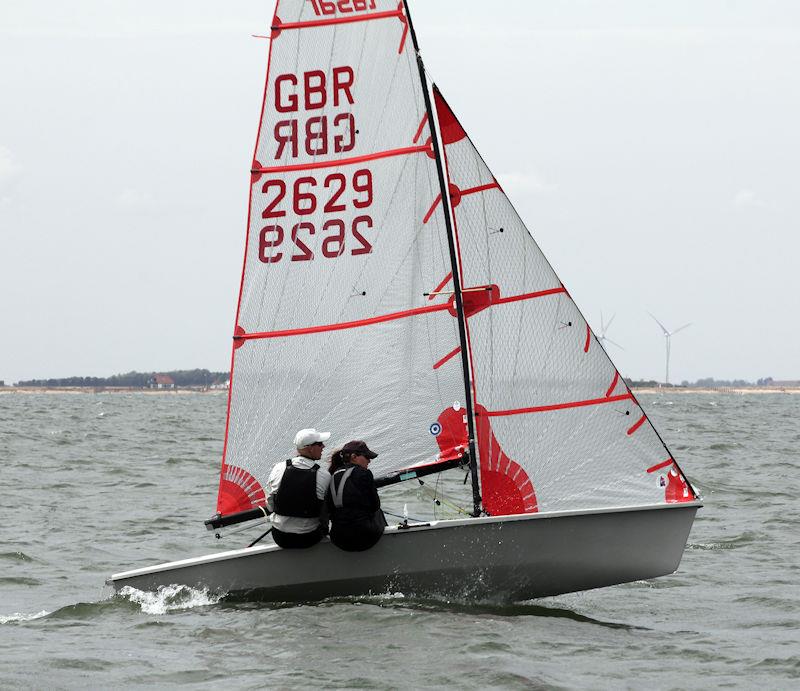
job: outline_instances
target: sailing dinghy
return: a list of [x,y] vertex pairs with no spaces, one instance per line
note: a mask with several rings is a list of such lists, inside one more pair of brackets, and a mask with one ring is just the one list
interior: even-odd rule
[[337,441],[360,437],[382,452],[371,467],[379,485],[412,480],[453,467],[469,468],[473,509],[467,518],[390,526],[376,548],[357,554],[342,552],[326,541],[308,550],[284,550],[265,544],[114,574],[109,583],[149,590],[174,583],[224,592],[249,592],[265,599],[295,600],[389,592],[520,600],[656,577],[676,571],[701,501],[567,292],[436,85],[428,85],[407,3],[388,0],[278,0],[272,23],[265,93],[251,171],[249,217],[242,278],[234,328],[228,410],[216,515],[205,523],[211,530],[264,516],[266,480],[273,464],[286,458],[296,428],[330,429]]

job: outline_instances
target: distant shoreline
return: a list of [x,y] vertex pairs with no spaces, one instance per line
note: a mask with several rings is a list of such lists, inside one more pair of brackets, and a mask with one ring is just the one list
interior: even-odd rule
[[75,395],[96,394],[134,394],[157,395],[209,394],[228,394],[228,389],[201,387],[183,387],[171,389],[153,389],[129,387],[24,387],[4,386],[0,388],[0,395],[9,394],[71,394]]
[[[0,388],[0,395],[53,394],[74,395],[97,394],[133,394],[156,395],[175,395],[198,394],[227,395],[228,390],[223,388],[191,387],[184,387],[172,389],[148,389],[128,387],[23,387],[5,386]],[[713,388],[671,387],[632,387],[632,391],[636,394],[675,394],[679,395],[690,394],[731,394],[742,395],[755,394],[759,395],[770,394],[800,394],[800,387],[759,387],[727,387]]]
[[734,394],[740,395],[753,394],[763,395],[764,394],[800,394],[800,387],[762,387],[755,386],[751,387],[721,387],[717,388],[691,387],[632,387],[631,390],[636,393],[653,394]]

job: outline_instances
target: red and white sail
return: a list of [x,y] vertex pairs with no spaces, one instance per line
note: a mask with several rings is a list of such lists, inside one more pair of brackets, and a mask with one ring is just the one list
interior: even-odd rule
[[[654,429],[532,237],[437,88],[433,91],[448,177],[449,195],[458,249],[470,358],[483,505],[491,515],[578,509],[693,500],[694,495]],[[443,421],[451,437],[464,439],[467,431],[458,416],[445,414]],[[432,220],[442,198],[433,198],[428,212]],[[460,365],[447,363],[441,367],[455,372]]]
[[443,210],[425,216],[440,188],[419,72],[403,7],[395,0],[279,0],[272,25],[264,103],[252,167],[248,233],[235,330],[228,420],[217,509],[223,515],[263,505],[265,481],[273,464],[293,455],[292,440],[297,429],[311,427],[332,432],[330,447],[360,437],[381,453],[371,467],[377,475],[416,463],[433,463],[460,455],[463,450],[439,441],[439,413],[466,399],[459,354],[444,368],[431,365],[458,348],[459,335],[452,305],[426,295],[447,282],[451,269]]
[[[686,501],[695,497],[669,453],[440,93],[433,89],[442,160],[438,160],[419,65],[403,3],[391,0],[279,0],[272,24],[264,101],[252,166],[249,217],[243,273],[235,326],[229,409],[217,510],[224,515],[264,505],[264,486],[272,465],[294,454],[291,443],[297,429],[311,427],[332,432],[330,447],[361,437],[381,454],[371,466],[376,475],[460,458],[469,447],[467,411],[471,402],[483,506],[492,515]],[[464,335],[460,336],[453,275],[461,285]],[[437,163],[446,169],[445,185],[439,182]]]

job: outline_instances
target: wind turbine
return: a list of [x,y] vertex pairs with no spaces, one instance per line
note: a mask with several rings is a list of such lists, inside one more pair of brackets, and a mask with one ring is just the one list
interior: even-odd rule
[[691,323],[688,323],[670,332],[666,328],[653,314],[648,312],[648,313],[654,319],[661,329],[665,338],[666,352],[666,368],[665,383],[669,385],[669,365],[671,345],[671,337],[691,325]]
[[623,350],[625,349],[622,346],[608,338],[607,339],[606,333],[611,324],[615,318],[616,314],[612,315],[611,319],[606,324],[604,321],[603,315],[601,310],[601,317],[600,321],[601,325],[600,334],[597,338],[601,345],[605,342],[609,343]]

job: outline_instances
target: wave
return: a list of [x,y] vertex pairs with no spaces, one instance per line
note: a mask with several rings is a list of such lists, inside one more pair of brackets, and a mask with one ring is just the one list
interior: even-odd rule
[[576,622],[614,629],[635,630],[650,630],[645,627],[617,622],[597,619],[580,613],[558,602],[546,603],[541,600],[510,602],[492,598],[474,599],[467,597],[455,597],[443,594],[439,597],[428,595],[422,597],[412,593],[394,592],[354,596],[337,596],[318,601],[298,602],[256,601],[239,597],[235,594],[222,599],[221,606],[234,609],[282,609],[307,606],[312,607],[328,607],[340,605],[369,605],[385,608],[405,609],[418,611],[476,615],[490,615],[504,617],[515,617],[526,616],[569,619]]
[[173,612],[214,605],[222,599],[223,594],[211,594],[206,589],[200,590],[181,585],[160,586],[156,592],[143,591],[127,586],[103,600],[92,602],[80,602],[63,606],[51,612],[44,610],[34,613],[15,613],[8,615],[0,615],[0,625],[29,622],[40,619],[55,620],[93,620],[105,613],[117,611],[122,607],[150,615],[161,615]]
[[753,531],[745,531],[739,535],[726,539],[707,542],[687,542],[686,548],[689,550],[723,550],[734,549],[754,543],[760,541],[760,535]]
[[0,553],[0,560],[6,561],[33,562],[33,558],[24,553],[20,551],[16,551],[12,552],[8,552]]
[[143,613],[159,615],[174,611],[188,610],[194,608],[215,605],[224,597],[225,593],[212,593],[207,589],[197,589],[184,585],[171,585],[167,586],[159,586],[157,591],[142,591],[130,586],[124,586],[114,597],[125,599],[139,606]]
[[50,613],[44,610],[37,613],[16,613],[9,615],[0,615],[0,625],[4,624],[24,622],[30,621],[48,616]]
[[721,451],[725,451],[738,449],[743,448],[743,444],[736,442],[720,442],[711,444],[708,448],[710,450]]
[[0,585],[7,586],[19,585],[32,586],[40,585],[43,583],[37,579],[23,576],[18,577],[8,576],[0,576]]

